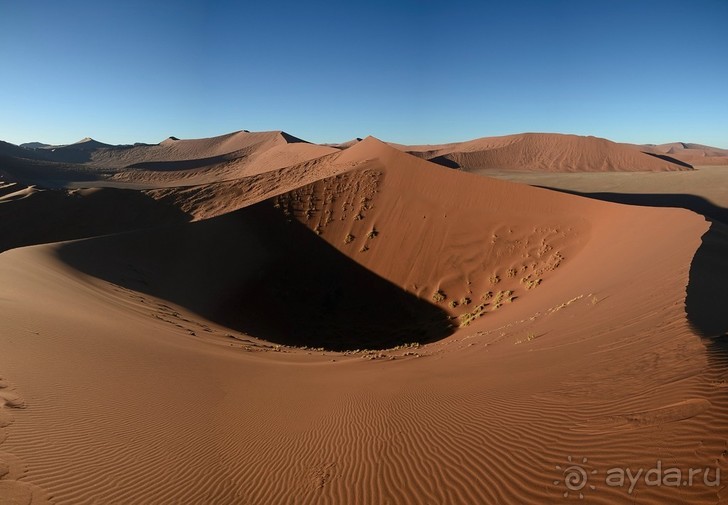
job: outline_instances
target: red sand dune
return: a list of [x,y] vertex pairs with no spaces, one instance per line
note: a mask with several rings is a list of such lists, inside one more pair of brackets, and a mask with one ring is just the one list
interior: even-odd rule
[[333,153],[280,168],[220,182],[212,182],[190,186],[174,187],[148,190],[146,193],[150,196],[172,206],[179,208],[196,220],[209,218],[230,212],[309,183],[349,170],[361,162],[338,161],[341,156],[338,150]]
[[[564,503],[566,465],[583,464],[593,486],[582,488],[585,503],[723,503],[724,486],[639,486],[634,494],[603,481],[608,468],[650,469],[659,461],[675,466],[727,469],[726,353],[701,337],[726,323],[714,310],[692,310],[727,302],[719,291],[698,282],[721,270],[728,234],[690,211],[611,204],[441,168],[369,138],[342,151],[256,180],[267,186],[246,200],[247,188],[229,183],[147,193],[191,208],[210,219],[78,241],[14,249],[0,255],[0,343],[0,457],[8,476],[0,482],[0,495],[40,503],[50,497],[57,503]],[[237,204],[225,202],[237,190]]]
[[135,170],[122,171],[115,176],[116,180],[138,182],[155,182],[167,185],[216,182],[264,173],[316,158],[335,152],[334,148],[309,143],[280,131],[270,132],[250,132],[243,131],[208,139],[190,140],[180,140],[168,139],[156,146],[144,146],[131,148],[127,151],[115,149],[95,153],[93,160],[94,165],[113,167],[129,167]]
[[76,143],[62,146],[52,146],[34,151],[61,158],[64,152],[77,151],[92,151],[90,157],[87,161],[97,166],[116,168],[128,167],[143,163],[185,161],[212,158],[282,143],[299,143],[303,141],[280,131],[256,132],[239,131],[211,138],[183,140],[171,136],[157,145],[139,144],[131,146],[114,146],[98,142],[88,137]]
[[685,165],[657,158],[605,139],[572,135],[533,133],[525,133],[500,137],[487,137],[465,142],[441,145],[423,146],[413,146],[395,145],[399,149],[446,166],[470,171],[488,169],[567,172],[636,171],[668,171],[685,170],[690,168]]
[[0,144],[0,154],[7,176],[28,183],[38,180],[54,185],[54,180],[43,179],[43,173],[65,171],[68,180],[108,180],[145,186],[173,186],[225,181],[272,171],[337,152],[335,148],[308,143],[281,131],[263,132],[238,131],[230,134],[204,139],[182,140],[171,137],[157,145],[112,146],[87,138],[74,144],[36,149],[26,149],[6,143]]
[[666,144],[656,145],[635,145],[625,144],[641,151],[670,157],[695,166],[728,165],[728,150],[692,143],[675,142]]

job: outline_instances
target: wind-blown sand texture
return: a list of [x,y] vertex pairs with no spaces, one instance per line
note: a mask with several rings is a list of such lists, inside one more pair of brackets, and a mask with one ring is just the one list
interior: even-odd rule
[[[721,290],[728,240],[725,226],[685,209],[622,205],[453,170],[410,155],[371,137],[310,159],[286,158],[287,167],[240,173],[229,180],[154,189],[50,190],[22,182],[1,184],[0,204],[16,223],[2,230],[6,250],[0,257],[0,498],[12,503],[433,503],[539,504],[565,502],[564,468],[578,461],[592,477],[582,491],[585,503],[726,503],[725,486],[637,486],[634,491],[605,485],[604,472],[611,467],[652,468],[659,459],[667,466],[727,469],[728,410],[725,333],[727,297]],[[56,213],[60,229],[78,211],[86,223],[64,235],[49,228],[23,234],[42,220],[28,206],[34,203]],[[157,171],[132,168],[114,174],[116,180]]]

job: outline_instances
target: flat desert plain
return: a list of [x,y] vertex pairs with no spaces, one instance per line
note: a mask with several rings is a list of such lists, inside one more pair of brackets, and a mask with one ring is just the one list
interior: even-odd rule
[[194,503],[244,504],[540,504],[563,503],[711,504],[728,502],[728,151],[695,144],[636,146],[596,138],[551,134],[523,134],[435,146],[401,146],[372,138],[319,146],[282,132],[239,132],[208,139],[182,140],[172,137],[156,145],[113,146],[89,139],[67,146],[0,144],[0,458],[0,504],[115,504]]

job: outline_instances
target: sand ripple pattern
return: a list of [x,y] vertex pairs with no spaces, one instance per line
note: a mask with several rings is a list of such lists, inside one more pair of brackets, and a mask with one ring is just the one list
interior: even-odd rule
[[12,384],[0,376],[0,504],[7,505],[36,505],[50,503],[47,494],[40,488],[22,480],[26,472],[25,466],[15,455],[2,451],[2,443],[8,436],[9,429],[16,419],[11,411],[27,407],[24,398],[16,392]]

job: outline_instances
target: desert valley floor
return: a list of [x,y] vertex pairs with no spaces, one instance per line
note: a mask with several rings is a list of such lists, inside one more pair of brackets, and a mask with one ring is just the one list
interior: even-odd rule
[[[663,503],[728,504],[728,151],[694,144],[635,146],[595,138],[550,134],[523,134],[435,146],[401,146],[370,137],[332,145],[310,144],[284,132],[239,132],[209,139],[181,140],[172,137],[156,145],[112,146],[89,139],[67,146],[0,146],[0,503],[440,504]],[[616,484],[606,478],[611,469],[650,470],[657,466],[682,470],[678,482]],[[690,469],[700,469],[693,483],[685,480]]]

